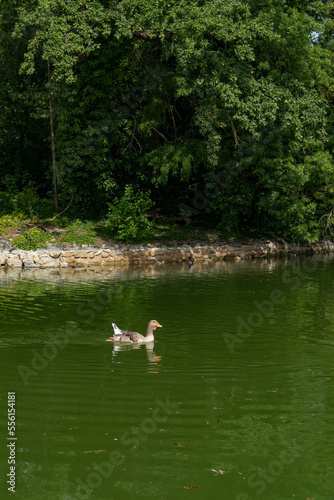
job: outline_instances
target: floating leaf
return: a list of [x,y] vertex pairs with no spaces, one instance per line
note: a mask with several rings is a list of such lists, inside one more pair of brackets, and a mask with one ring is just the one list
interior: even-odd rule
[[216,476],[219,475],[223,475],[227,472],[223,470],[221,470],[209,469],[215,473],[214,475]]

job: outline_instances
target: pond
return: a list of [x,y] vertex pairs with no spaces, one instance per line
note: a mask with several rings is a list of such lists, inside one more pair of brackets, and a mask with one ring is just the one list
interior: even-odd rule
[[[118,500],[127,498],[176,500],[217,498],[229,500],[268,499],[334,500],[334,494],[334,256],[251,261],[185,264],[84,271],[0,270],[1,441],[0,446],[1,497],[22,500],[74,500],[79,499]],[[147,322],[155,318],[163,327],[156,330],[154,344],[134,347],[105,341],[112,333],[112,322],[123,328],[145,333]]]

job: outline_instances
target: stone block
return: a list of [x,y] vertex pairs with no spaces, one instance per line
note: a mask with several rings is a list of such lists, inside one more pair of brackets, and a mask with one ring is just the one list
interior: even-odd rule
[[61,253],[60,251],[50,251],[49,255],[53,258],[56,259],[58,259],[60,257]]
[[6,262],[6,265],[9,267],[22,267],[22,262],[18,255],[12,255],[14,256],[9,256]]
[[103,260],[104,263],[110,265],[114,263],[114,257],[110,256],[109,256],[104,259]]
[[24,258],[26,259],[22,260],[22,264],[24,268],[35,268],[39,267],[34,261],[28,258]]
[[67,264],[71,264],[71,265],[75,263],[76,261],[76,259],[71,255],[72,256],[68,257],[61,256],[59,260],[61,262],[66,262]]
[[40,258],[40,260],[42,267],[49,268],[59,267],[59,263],[58,259],[55,259],[49,256],[44,256]]
[[1,252],[0,253],[0,265],[5,265],[8,258],[9,258],[10,254],[10,252],[8,251],[3,251]]
[[86,259],[88,257],[88,253],[85,251],[83,251],[79,250],[81,251],[76,251],[72,253],[73,257],[77,259]]
[[101,264],[103,260],[101,255],[96,255],[90,262],[94,263],[95,264]]
[[72,253],[70,251],[64,250],[66,251],[62,251],[61,256],[66,258],[67,259],[72,257]]

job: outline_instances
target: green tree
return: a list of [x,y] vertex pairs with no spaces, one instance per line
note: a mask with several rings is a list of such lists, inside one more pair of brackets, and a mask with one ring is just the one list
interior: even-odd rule
[[19,68],[25,53],[27,41],[25,37],[19,40],[13,38],[12,33],[18,17],[17,7],[31,4],[27,1],[20,1],[4,0],[0,7],[0,58],[2,70],[0,74],[0,191],[5,190],[5,196],[12,200],[16,192],[33,181],[43,188],[44,179],[41,173],[41,166],[46,159],[43,129],[33,118],[34,107],[28,98],[23,98],[24,93],[27,97],[31,93],[29,85],[24,75],[19,75]]
[[[301,240],[313,240],[321,237],[318,220],[334,206],[333,184],[333,2],[305,0],[186,0],[162,2],[151,0],[92,0],[66,1],[56,0],[6,1],[0,19],[0,57],[5,68],[0,78],[0,126],[4,132],[0,138],[0,168],[2,187],[20,189],[32,182],[45,194],[53,174],[55,195],[58,185],[61,198],[72,199],[71,214],[82,217],[106,215],[108,204],[122,198],[128,184],[137,193],[150,191],[158,213],[180,217],[180,210],[191,218],[216,224],[227,235],[278,236]],[[48,159],[50,145],[53,152],[53,170]],[[15,176],[10,173],[15,164]]]
[[75,80],[74,67],[100,46],[99,37],[110,35],[110,10],[103,7],[100,2],[93,0],[79,0],[75,2],[68,2],[61,0],[38,0],[29,6],[18,7],[18,18],[13,33],[14,38],[22,38],[28,31],[29,39],[23,61],[19,71],[28,75],[33,75],[44,61],[45,67],[45,95],[39,100],[44,89],[39,89],[38,97],[35,101],[36,106],[35,115],[42,118],[49,114],[50,129],[55,207],[58,208],[58,197],[55,134],[54,129],[55,116],[62,113],[61,109],[54,106],[57,96],[67,93],[69,102],[71,93],[69,87]]
[[[189,104],[189,114],[182,113],[183,130],[188,131],[170,139],[161,122],[155,126],[168,141],[160,140],[160,146],[150,150],[146,156],[151,167],[160,174],[155,177],[158,182],[167,182],[171,174],[178,175],[195,173],[195,186],[203,190],[212,172],[222,172],[228,181],[220,183],[219,190],[206,207],[229,234],[250,232],[278,234],[301,239],[314,239],[318,233],[314,229],[324,206],[333,203],[332,191],[327,187],[332,184],[333,168],[331,153],[328,149],[328,122],[330,111],[324,89],[332,96],[332,14],[330,2],[296,2],[274,1],[262,2],[229,0],[152,2],[148,0],[122,0],[116,19],[120,37],[140,38],[160,54],[173,78],[174,96],[180,108],[185,101]],[[271,202],[276,195],[289,209],[278,210]],[[325,194],[320,203],[309,190],[315,188]],[[202,146],[194,149],[194,140]],[[203,154],[198,162],[198,150]],[[326,169],[326,180],[321,176]],[[180,163],[180,146],[183,151]],[[292,202],[296,197],[300,203]],[[310,173],[310,165],[315,165]]]

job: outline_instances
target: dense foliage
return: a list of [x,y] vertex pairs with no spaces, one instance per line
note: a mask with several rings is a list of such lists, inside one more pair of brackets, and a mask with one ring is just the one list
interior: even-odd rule
[[22,234],[13,239],[13,246],[25,250],[35,250],[39,247],[43,247],[51,239],[49,235],[37,227],[33,227]]
[[59,212],[68,206],[67,215],[83,219],[104,219],[120,238],[137,240],[146,237],[153,225],[147,214],[154,207],[154,217],[167,217],[197,224],[210,222],[227,237],[254,236],[289,238],[298,241],[312,241],[323,237],[319,219],[332,211],[334,205],[333,124],[334,67],[333,62],[334,5],[330,0],[169,0],[163,3],[152,0],[2,0],[0,8],[0,59],[3,70],[0,76],[0,215],[17,210],[20,203],[30,206],[31,214],[43,212],[49,218],[54,200],[59,200]]

